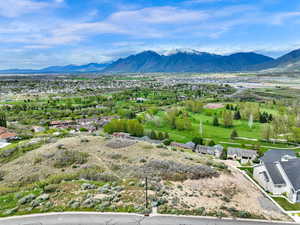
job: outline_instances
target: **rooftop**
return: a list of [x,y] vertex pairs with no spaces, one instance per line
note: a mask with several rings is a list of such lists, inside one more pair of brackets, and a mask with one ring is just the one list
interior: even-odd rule
[[270,163],[278,161],[281,161],[283,157],[288,156],[290,156],[287,158],[296,158],[296,153],[294,151],[290,150],[273,149],[266,152],[262,158],[261,156],[261,160],[265,163]]
[[300,188],[300,159],[296,158],[294,159],[290,159],[289,161],[285,161],[281,162],[282,167],[284,170],[286,174],[293,186],[295,190],[299,190]]

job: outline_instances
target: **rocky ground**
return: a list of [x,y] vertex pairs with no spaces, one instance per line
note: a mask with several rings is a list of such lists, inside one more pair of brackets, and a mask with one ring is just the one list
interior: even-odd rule
[[35,150],[28,152],[20,157],[1,165],[0,170],[0,215],[4,216],[8,215],[38,212],[73,210],[135,212],[145,212],[145,178],[148,177],[149,199],[149,204],[157,205],[160,213],[224,216],[248,218],[260,218],[282,220],[289,219],[279,211],[269,200],[265,198],[255,186],[246,179],[238,171],[229,169],[223,162],[191,153],[178,150],[172,150],[162,146],[155,146],[148,143],[117,140],[93,136],[80,135],[78,136],[60,139],[56,142],[47,144]]

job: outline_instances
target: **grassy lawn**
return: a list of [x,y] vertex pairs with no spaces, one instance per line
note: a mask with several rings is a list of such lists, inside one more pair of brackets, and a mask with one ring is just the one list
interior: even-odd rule
[[192,118],[195,120],[192,122],[196,125],[200,123],[200,120],[203,124],[204,131],[204,135],[206,138],[210,138],[218,140],[219,139],[224,140],[229,138],[231,133],[233,129],[237,130],[240,137],[255,138],[257,139],[260,138],[260,127],[261,127],[259,123],[254,123],[252,128],[249,128],[248,123],[247,121],[237,120],[234,121],[234,127],[232,128],[226,128],[220,125],[221,126],[215,127],[217,126],[212,126],[213,117],[212,116],[208,116],[204,114],[198,114],[200,113],[196,114],[192,114]]
[[[146,123],[145,127],[147,131],[152,130],[168,132],[171,139],[175,141],[184,143],[192,140],[195,136],[199,136],[199,125],[202,121],[203,131],[203,137],[207,139],[212,139],[216,143],[220,143],[225,146],[239,147],[251,149],[255,146],[259,145],[262,152],[269,150],[269,147],[282,148],[292,147],[287,144],[283,143],[276,143],[276,144],[259,141],[261,137],[261,129],[262,125],[259,123],[254,123],[252,128],[249,128],[248,121],[242,120],[234,120],[234,127],[230,128],[226,128],[221,125],[219,126],[214,126],[212,125],[214,113],[218,113],[221,109],[216,109],[212,110],[205,110],[203,113],[190,113],[190,116],[192,124],[192,129],[180,131],[175,129],[171,129],[168,124],[163,121],[159,127],[152,123]],[[245,140],[237,139],[233,140],[229,137],[234,129],[236,129],[238,133],[239,137],[247,138],[252,139],[257,139],[257,141],[253,140]],[[163,118],[163,113],[162,111],[158,113],[159,118]]]
[[238,169],[245,171],[246,171],[247,174],[252,178],[253,178],[253,169],[254,171],[253,167],[238,167]]
[[[17,206],[18,204],[18,200],[23,197],[30,194],[34,194],[36,196],[40,195],[42,192],[42,190],[40,189],[36,189],[31,191],[26,191],[14,193],[7,194],[0,196],[0,211],[4,212],[6,210],[11,209]],[[0,213],[0,217],[5,215]],[[19,197],[17,199],[17,195],[18,193]]]
[[294,203],[296,204],[289,203],[286,199],[279,197],[273,197],[274,200],[284,209],[288,211],[295,211],[300,210],[300,203]]

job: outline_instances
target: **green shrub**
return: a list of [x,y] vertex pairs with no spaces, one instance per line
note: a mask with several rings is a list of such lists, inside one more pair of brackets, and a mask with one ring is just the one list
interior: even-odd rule
[[169,139],[167,139],[163,141],[163,144],[167,146],[171,144],[172,141]]
[[59,168],[70,166],[76,163],[77,164],[83,164],[87,162],[88,154],[88,153],[79,152],[77,151],[72,151],[68,150],[62,149],[56,153],[54,157],[54,167]]
[[44,192],[48,193],[57,192],[55,191],[59,190],[59,185],[55,184],[50,184],[48,185],[43,188]]
[[103,170],[99,168],[87,168],[89,169],[84,169],[80,170],[78,175],[80,179],[82,179],[94,181],[111,182],[120,180],[116,176],[110,173],[103,172]]
[[62,182],[63,181],[70,181],[78,179],[78,173],[71,173],[65,174],[67,173],[62,173],[60,174],[56,174],[51,176],[44,180],[37,182],[36,183],[37,186],[43,188],[48,185],[51,184],[58,184]]

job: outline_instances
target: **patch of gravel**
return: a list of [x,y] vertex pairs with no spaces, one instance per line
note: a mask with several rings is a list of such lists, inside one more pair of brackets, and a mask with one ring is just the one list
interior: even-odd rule
[[106,146],[111,148],[116,149],[128,147],[135,144],[136,142],[137,141],[126,139],[121,139],[117,138],[119,139],[113,139],[106,144]]

